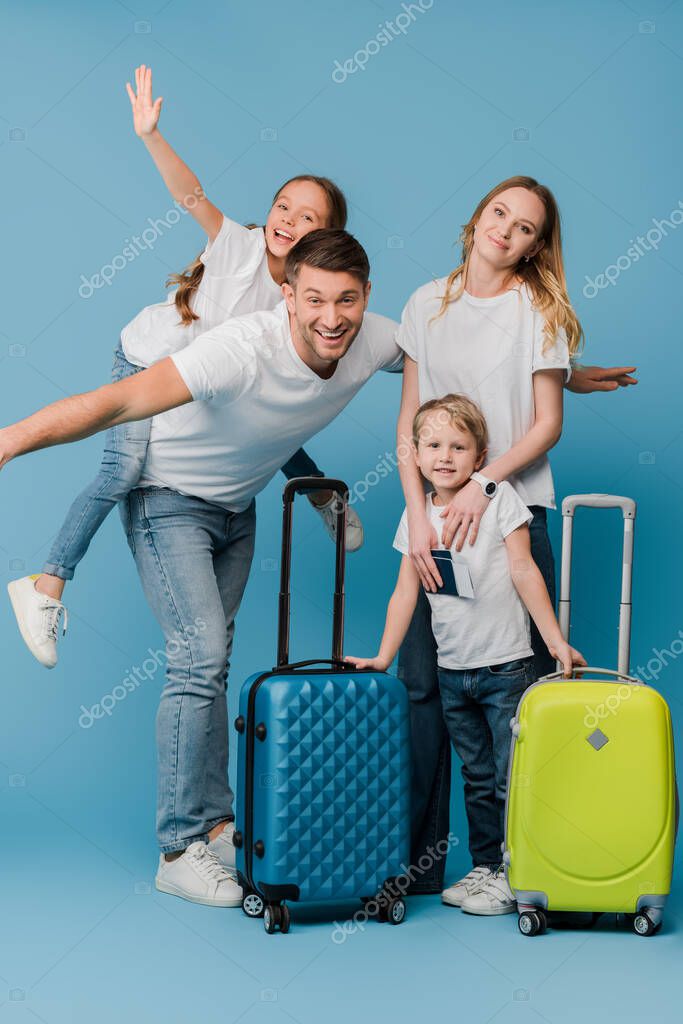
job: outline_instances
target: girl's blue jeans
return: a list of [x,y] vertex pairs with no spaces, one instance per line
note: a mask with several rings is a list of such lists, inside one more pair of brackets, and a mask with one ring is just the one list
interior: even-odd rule
[[[77,566],[85,554],[95,534],[113,507],[128,495],[139,481],[146,454],[150,433],[151,419],[118,424],[106,432],[103,458],[97,475],[73,502],[53,543],[42,572],[67,580],[72,579]],[[324,476],[304,450],[300,449],[281,469],[288,479],[299,476]],[[111,380],[116,382],[143,369],[127,361],[119,341],[115,354]]]

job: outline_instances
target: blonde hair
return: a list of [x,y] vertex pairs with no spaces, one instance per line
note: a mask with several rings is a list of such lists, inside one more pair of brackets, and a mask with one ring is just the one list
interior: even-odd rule
[[[527,261],[521,259],[514,273],[526,283],[531,293],[534,308],[545,317],[543,352],[555,343],[558,330],[564,328],[571,357],[578,352],[583,342],[584,332],[568,298],[562,253],[560,214],[557,203],[550,189],[528,176],[513,176],[497,185],[481,199],[470,219],[464,226],[459,239],[462,243],[462,263],[449,274],[440,309],[433,319],[437,319],[445,313],[448,305],[461,297],[465,288],[473,244],[475,227],[485,207],[500,193],[514,187],[524,188],[538,196],[545,208],[545,216],[539,239],[545,243],[535,256]],[[458,288],[454,291],[455,282],[460,279]]]
[[488,448],[488,430],[485,418],[478,405],[466,396],[460,394],[450,393],[441,398],[428,401],[420,406],[414,418],[412,428],[412,435],[414,446],[418,447],[421,431],[427,416],[434,412],[443,412],[447,422],[471,434],[475,440],[478,455]]
[[[166,282],[166,288],[177,284],[177,290],[174,297],[174,303],[179,313],[182,326],[187,326],[200,318],[192,309],[191,302],[202,280],[205,268],[200,255],[181,272],[170,275]],[[347,217],[347,203],[342,190],[329,178],[312,175],[299,175],[287,180],[276,192],[271,206],[273,206],[284,189],[294,182],[305,181],[318,185],[324,192],[328,203],[328,215],[326,227],[341,229],[345,228]],[[261,227],[253,223],[245,225],[249,230]]]

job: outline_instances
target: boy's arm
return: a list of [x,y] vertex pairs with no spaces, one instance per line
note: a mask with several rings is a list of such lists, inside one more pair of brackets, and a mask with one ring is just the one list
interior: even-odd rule
[[171,358],[167,357],[150,367],[118,382],[105,385],[93,391],[63,399],[49,405],[23,420],[0,430],[0,468],[15,457],[47,447],[79,440],[120,423],[146,418],[192,401],[192,396]]
[[205,195],[197,177],[172,148],[159,131],[157,126],[161,110],[162,98],[152,101],[152,69],[142,65],[135,70],[136,93],[128,82],[126,86],[132,107],[135,131],[145,144],[174,200],[182,205],[197,221],[212,242],[223,224],[223,214]]
[[366,668],[384,672],[390,666],[408,630],[416,605],[420,584],[419,576],[409,556],[404,555],[402,561],[396,586],[388,605],[385,627],[378,654],[375,658],[365,659],[349,655],[344,659],[360,669]]
[[519,527],[506,537],[505,541],[511,575],[515,586],[551,655],[562,663],[565,674],[571,678],[573,665],[587,665],[582,655],[568,644],[563,637],[551,603],[545,582],[531,554],[529,529],[527,524]]

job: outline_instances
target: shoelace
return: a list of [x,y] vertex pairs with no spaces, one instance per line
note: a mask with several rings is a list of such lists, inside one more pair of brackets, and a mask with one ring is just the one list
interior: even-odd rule
[[68,615],[66,606],[59,604],[47,605],[44,609],[44,626],[46,635],[52,640],[56,642],[59,622],[60,617],[63,611],[64,616],[62,636],[66,633],[68,621]]
[[220,862],[216,854],[205,845],[199,849],[193,850],[190,856],[199,874],[209,881],[220,881],[225,880],[226,876],[233,877]]

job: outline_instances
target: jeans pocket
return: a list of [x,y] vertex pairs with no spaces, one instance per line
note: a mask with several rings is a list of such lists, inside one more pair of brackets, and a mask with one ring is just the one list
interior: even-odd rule
[[491,675],[498,676],[508,675],[510,676],[525,673],[528,662],[528,658],[522,658],[507,662],[488,666],[488,670]]

